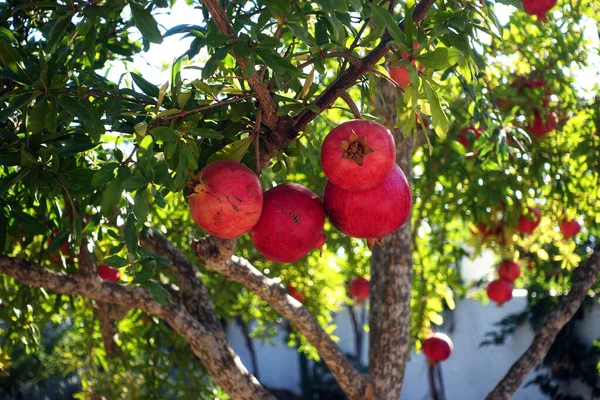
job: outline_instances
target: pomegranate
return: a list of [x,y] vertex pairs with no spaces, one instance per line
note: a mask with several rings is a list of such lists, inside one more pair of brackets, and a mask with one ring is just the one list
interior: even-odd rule
[[498,279],[493,281],[488,284],[487,290],[487,294],[490,300],[495,301],[499,307],[504,303],[511,300],[512,296],[513,284],[510,282],[502,279]]
[[541,214],[539,210],[535,208],[527,207],[529,215],[525,214],[521,215],[519,222],[519,233],[531,234],[540,223],[541,221]]
[[499,277],[504,280],[511,282],[514,282],[520,275],[520,268],[518,264],[509,260],[504,260],[499,266]]
[[120,279],[120,272],[116,269],[104,264],[100,264],[98,267],[98,274],[100,278],[111,282],[118,282]]
[[[60,251],[64,257],[67,255],[69,249],[68,240],[64,240],[66,241],[60,246]],[[59,262],[60,258],[57,252],[54,252],[50,254],[50,260],[55,264]],[[53,240],[52,236],[49,236],[47,241],[47,245],[51,247]],[[54,235],[58,235],[58,231],[54,231]]]
[[472,126],[468,126],[462,130],[458,137],[458,141],[463,147],[469,151],[471,151],[471,143],[470,136],[473,136],[472,143],[481,137],[481,130]]
[[348,289],[349,289],[350,296],[357,300],[360,304],[361,303],[369,298],[369,283],[370,283],[369,279],[362,277],[355,277],[350,281]]
[[304,293],[298,290],[293,286],[289,286],[288,288],[288,292],[290,296],[299,302],[303,302],[306,296],[305,297]]
[[525,12],[531,15],[536,15],[540,21],[546,21],[547,17],[547,13],[557,4],[557,0],[523,0],[523,5]]
[[559,227],[561,231],[565,238],[569,239],[577,235],[580,231],[581,227],[579,223],[576,219],[568,220],[564,219],[561,223]]
[[319,248],[324,242],[323,230],[325,217],[322,203],[318,196],[306,187],[292,183],[286,183],[277,186],[264,193],[264,202],[261,216],[258,222],[250,232],[250,238],[257,250],[264,256],[271,261],[284,263],[297,261],[305,256],[310,251],[315,248]]
[[209,233],[220,238],[231,239],[250,231],[259,220],[263,203],[263,194],[259,179],[250,169],[241,164],[230,161],[218,161],[208,165],[201,170],[196,180],[188,182],[193,191],[189,198],[189,205],[192,217],[196,224]]
[[[406,88],[410,83],[410,78],[406,66],[390,66],[388,67],[388,71],[391,78],[403,88]],[[410,59],[412,65],[416,65],[416,60],[412,59],[412,56],[405,52],[401,52],[402,59]],[[418,49],[419,45],[418,41],[414,41],[413,46],[413,50]],[[422,71],[424,67],[421,65],[419,65],[419,71]]]
[[323,171],[331,182],[343,189],[353,191],[361,191],[370,189],[380,184],[395,164],[396,149],[392,134],[386,127],[376,122],[361,120],[352,120],[340,124],[327,135],[322,145],[321,152],[321,160]]
[[435,333],[435,334],[426,339],[423,343],[422,350],[425,356],[427,357],[431,364],[436,364],[449,358],[453,351],[453,344],[450,338],[446,335],[442,333]]
[[538,139],[542,139],[544,136],[552,131],[556,128],[556,115],[553,113],[548,113],[543,117],[539,110],[534,110],[533,123],[528,123],[527,128],[528,132]]
[[387,235],[399,229],[407,219],[410,213],[412,205],[412,199],[409,186],[405,176],[400,168],[396,164],[381,184],[369,190],[360,192],[351,192],[338,187],[331,182],[327,182],[324,191],[324,199],[325,209],[331,223],[343,233],[349,236],[368,239],[377,239]]

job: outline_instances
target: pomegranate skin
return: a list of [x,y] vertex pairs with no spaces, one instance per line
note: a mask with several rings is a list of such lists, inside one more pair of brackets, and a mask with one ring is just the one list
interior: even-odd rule
[[269,260],[276,262],[287,263],[296,261],[307,255],[310,251],[324,242],[323,232],[325,215],[322,203],[318,196],[306,187],[291,182],[276,186],[264,193],[264,201],[262,213],[258,222],[250,232],[250,239],[258,251]]
[[560,225],[560,230],[564,237],[568,239],[573,237],[577,235],[579,232],[581,228],[581,226],[577,220],[573,219],[571,220],[563,220]]
[[200,171],[199,182],[192,188],[194,192],[189,198],[189,205],[192,217],[197,225],[212,235],[225,239],[231,239],[247,233],[259,221],[263,203],[263,194],[259,179],[250,169],[241,164],[230,161],[218,161],[208,165]]
[[541,214],[539,210],[535,208],[528,207],[529,213],[534,215],[528,215],[522,214],[519,220],[519,233],[531,234],[540,223],[541,221]]
[[474,136],[474,141],[475,141],[481,137],[481,130],[472,126],[468,126],[462,130],[458,137],[458,141],[463,147],[469,151],[471,151],[471,146],[469,140],[469,133],[472,133]]
[[120,279],[120,272],[116,269],[104,264],[100,264],[98,267],[98,274],[100,278],[114,283],[118,282]]
[[302,303],[306,297],[303,292],[302,292],[298,290],[293,286],[289,286],[288,288],[288,292],[290,296],[299,302],[301,302]]
[[520,275],[520,268],[518,264],[508,260],[504,260],[499,266],[498,273],[499,271],[499,277],[504,280],[511,282],[514,282]]
[[341,232],[352,237],[368,239],[376,239],[387,235],[399,229],[405,222],[409,216],[412,205],[412,198],[406,178],[399,166],[395,165],[381,184],[372,189],[361,192],[353,192],[345,190],[329,182],[325,186],[323,198],[326,212],[331,223]]
[[510,282],[502,279],[498,279],[493,281],[488,284],[487,290],[487,294],[490,300],[495,301],[499,307],[504,303],[511,300],[512,298],[513,284]]
[[[371,189],[381,183],[395,163],[396,151],[394,139],[390,131],[384,126],[376,122],[361,120],[351,120],[340,124],[327,135],[323,142],[321,150],[321,162],[324,173],[331,182],[345,190],[360,191]],[[359,162],[351,158],[344,158],[346,152],[342,146],[342,142],[350,142],[352,133],[356,134],[359,140],[364,140],[366,148],[373,150],[364,156]]]
[[554,113],[547,113],[543,118],[539,110],[534,110],[533,123],[527,124],[527,128],[528,132],[538,139],[542,139],[546,135],[551,132],[556,128],[556,117]]
[[348,288],[351,297],[355,298],[359,303],[361,303],[369,298],[369,288],[370,280],[366,278],[362,277],[356,277],[351,280]]
[[546,21],[547,14],[556,4],[558,0],[524,0],[523,5],[525,12],[531,15],[536,15],[540,21]]
[[446,335],[442,333],[435,333],[434,335],[426,339],[423,343],[422,349],[424,354],[432,364],[436,364],[449,358],[453,351],[453,344],[450,338]]

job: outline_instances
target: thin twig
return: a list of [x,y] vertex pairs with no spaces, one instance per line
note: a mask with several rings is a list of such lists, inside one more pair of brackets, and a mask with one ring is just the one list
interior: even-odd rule
[[361,113],[356,104],[348,93],[344,91],[339,94],[339,97],[343,99],[347,104],[350,108],[355,119],[362,119]]

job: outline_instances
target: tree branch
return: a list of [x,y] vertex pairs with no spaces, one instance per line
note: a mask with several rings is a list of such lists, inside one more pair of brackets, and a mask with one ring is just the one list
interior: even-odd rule
[[43,268],[32,262],[11,257],[0,256],[0,273],[11,276],[21,283],[54,291],[58,293],[82,296],[93,300],[126,306],[130,309],[137,308],[164,320],[189,343],[195,355],[200,358],[211,376],[232,398],[259,400],[267,399],[274,400],[273,396],[261,386],[254,376],[247,371],[226,341],[224,332],[203,325],[193,317],[177,301],[162,305],[154,301],[152,297],[144,288],[136,287],[128,290],[118,284],[104,281],[96,278],[90,279],[77,275],[60,274]]
[[114,322],[111,317],[110,312],[110,304],[103,302],[98,301],[97,304],[97,316],[100,326],[100,330],[107,355],[111,356],[115,354],[118,348],[114,337],[116,333],[116,327]]
[[193,248],[200,261],[207,267],[225,276],[229,279],[240,283],[257,294],[273,308],[289,321],[317,349],[339,384],[350,399],[361,400],[365,398],[366,383],[364,379],[352,366],[340,349],[309,312],[297,301],[288,295],[283,286],[266,277],[246,260],[233,254],[235,242],[230,240],[224,240],[213,237],[208,237],[194,242]]
[[600,275],[600,245],[598,245],[584,267],[579,267],[574,271],[572,287],[569,293],[565,296],[554,310],[545,316],[541,327],[534,337],[532,343],[522,356],[515,362],[507,373],[492,391],[486,396],[486,400],[507,400],[511,398],[534,367],[540,363],[546,355],[561,329],[571,320],[580,307],[588,292]]

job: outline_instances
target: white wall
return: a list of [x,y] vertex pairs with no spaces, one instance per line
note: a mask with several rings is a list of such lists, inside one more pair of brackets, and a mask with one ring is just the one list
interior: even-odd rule
[[[484,305],[473,300],[462,300],[457,302],[455,310],[446,318],[447,323],[438,330],[449,335],[454,343],[454,352],[451,358],[441,364],[447,400],[483,399],[486,395],[503,376],[515,360],[527,349],[533,337],[532,329],[526,324],[517,330],[514,335],[508,337],[504,345],[479,347],[479,343],[484,340],[485,333],[498,329],[493,325],[506,316],[524,309],[526,305],[526,297],[517,296],[500,308],[492,304]],[[254,340],[258,361],[261,381],[267,386],[273,388],[285,388],[300,394],[300,377],[298,356],[295,349],[286,347],[284,331],[273,339],[276,347]],[[407,366],[402,395],[403,399],[416,400],[429,399],[429,388],[427,372],[427,363],[422,354],[417,355],[413,354]],[[339,345],[345,353],[354,354],[354,339],[352,326],[347,308],[334,317],[337,328],[334,334],[340,338]],[[584,341],[590,343],[600,336],[600,307],[595,307],[577,328]],[[232,346],[240,356],[247,368],[251,371],[251,363],[245,340],[237,325],[229,324],[227,333]],[[539,400],[547,398],[539,391],[537,386],[520,387],[513,400]],[[368,332],[363,334],[363,351],[362,362],[366,365],[368,361]],[[585,394],[577,384],[567,388],[569,392]],[[536,375],[532,374],[525,382]]]

